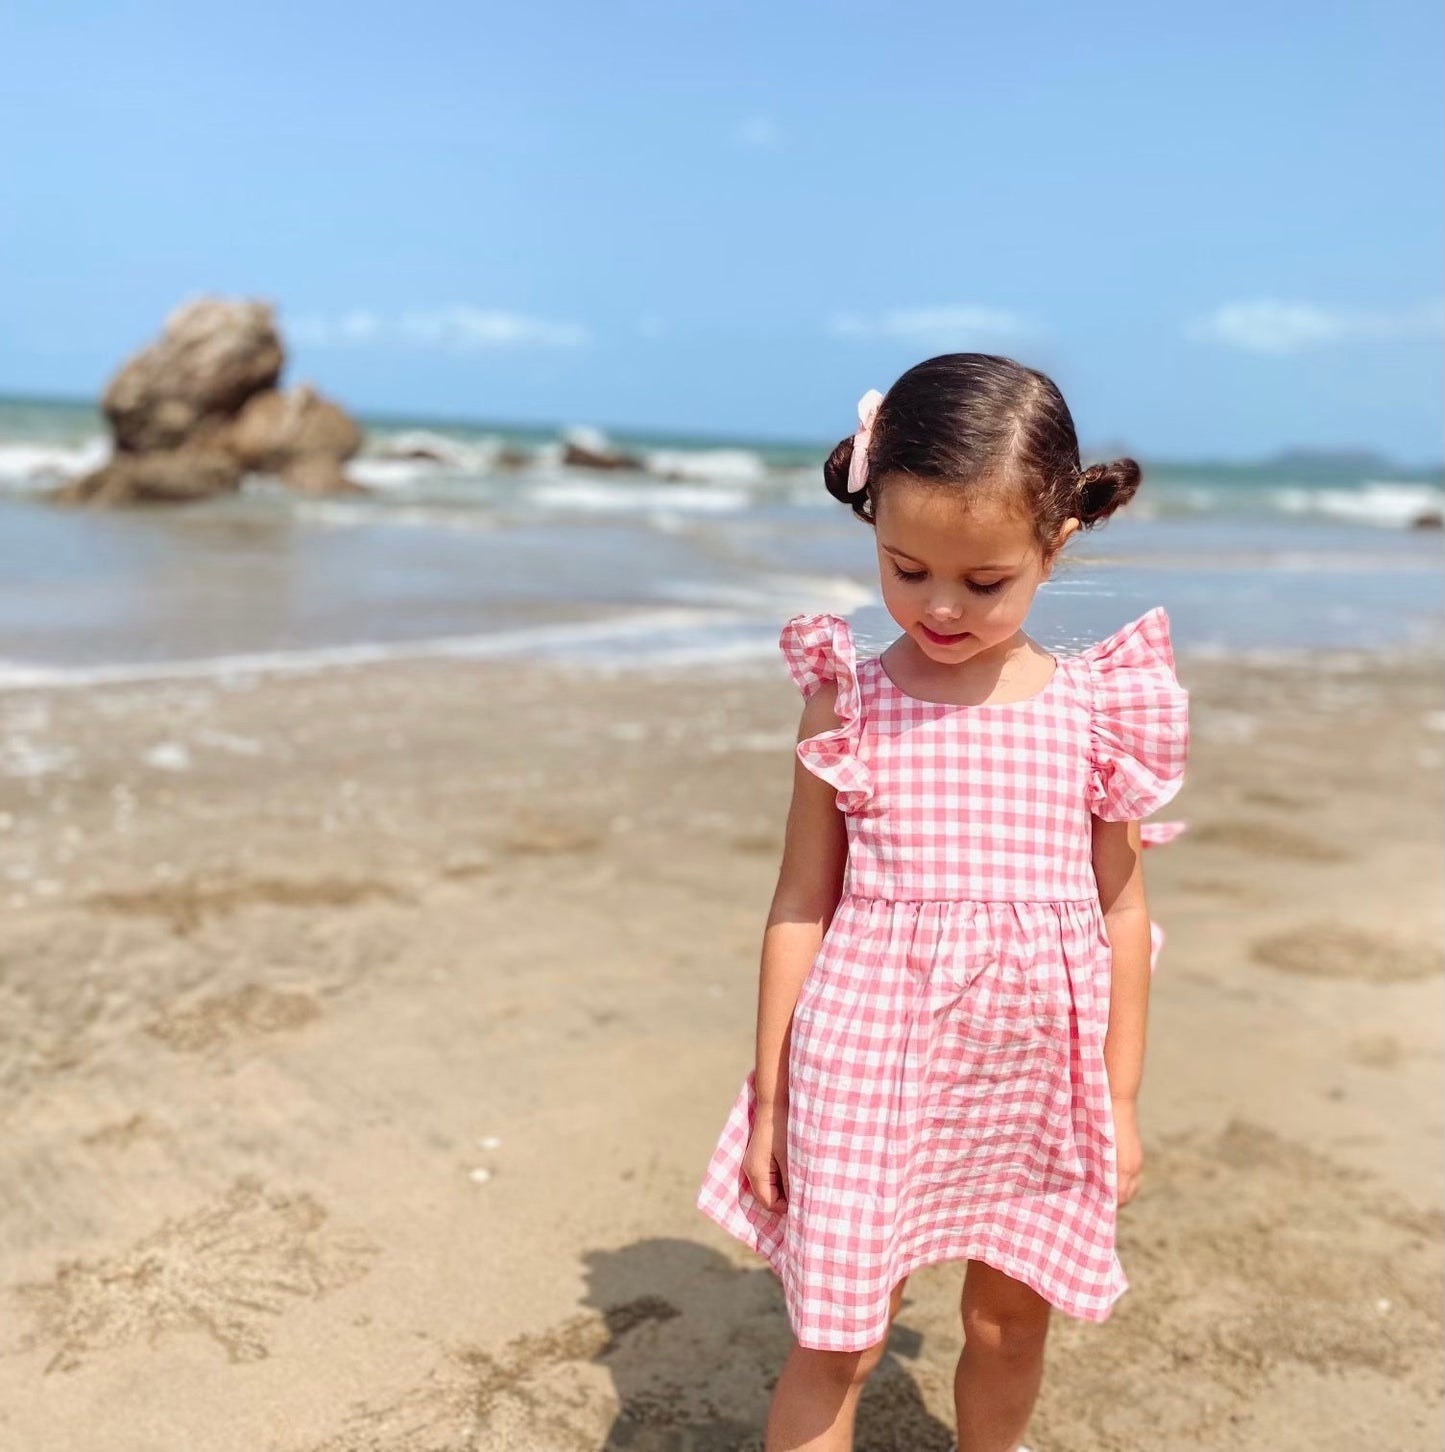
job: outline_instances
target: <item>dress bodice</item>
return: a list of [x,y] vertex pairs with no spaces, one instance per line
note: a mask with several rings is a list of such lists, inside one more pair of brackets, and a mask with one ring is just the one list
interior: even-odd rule
[[1077,654],[1059,656],[1052,676],[1040,691],[1020,701],[969,705],[930,702],[908,695],[892,682],[877,655],[858,659],[849,622],[830,613],[796,616],[784,626],[779,643],[791,673],[805,696],[835,680],[838,726],[796,743],[798,756],[808,769],[837,788],[837,807],[845,814],[849,853],[844,893],[874,898],[1069,902],[1098,895],[1092,868],[1092,815],[1109,821],[1141,818],[1172,799],[1182,785],[1188,745],[1188,694],[1175,677],[1167,614],[1157,607]]

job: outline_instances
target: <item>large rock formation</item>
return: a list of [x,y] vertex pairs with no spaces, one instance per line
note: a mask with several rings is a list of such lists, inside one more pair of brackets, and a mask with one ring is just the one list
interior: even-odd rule
[[101,468],[60,488],[52,497],[68,501],[120,503],[198,499],[235,489],[247,470],[264,470],[307,492],[357,491],[341,467],[361,447],[362,431],[343,410],[304,385],[288,394],[276,390],[286,356],[267,303],[203,298],[181,306],[167,320],[161,338],[129,359],[107,388],[101,403],[115,440],[112,458]]
[[262,303],[200,299],[178,308],[167,320],[161,339],[133,356],[113,378],[103,398],[103,410],[111,423],[117,449],[134,455],[202,445],[225,428],[252,396],[275,387],[284,365],[284,350],[269,307]]
[[245,469],[275,473],[288,483],[306,492],[328,492],[360,488],[345,478],[341,465],[358,451],[363,441],[362,430],[345,411],[304,384],[289,393],[271,391],[255,394],[243,407],[227,435],[229,448]]

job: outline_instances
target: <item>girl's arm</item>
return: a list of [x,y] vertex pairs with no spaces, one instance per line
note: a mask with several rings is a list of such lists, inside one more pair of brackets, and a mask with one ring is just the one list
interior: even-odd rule
[[[832,786],[809,771],[795,755],[792,799],[788,814],[782,862],[765,929],[761,956],[755,1082],[759,1112],[785,1111],[788,1097],[787,1068],[793,1008],[840,898],[847,855],[846,827]],[[842,724],[834,710],[837,685],[827,682],[805,702],[797,737],[800,741]]]
[[1136,821],[1108,821],[1093,817],[1093,866],[1112,951],[1110,1005],[1104,1052],[1112,1100],[1132,1104],[1137,1097],[1142,1075],[1150,978],[1150,922],[1143,875],[1140,824]]

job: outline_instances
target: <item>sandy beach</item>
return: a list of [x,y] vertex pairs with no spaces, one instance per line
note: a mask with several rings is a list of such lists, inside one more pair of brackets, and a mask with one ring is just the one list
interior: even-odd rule
[[[693,1206],[703,1167],[752,1054],[758,946],[780,852],[798,700],[782,669],[607,675],[495,662],[413,661],[282,677],[234,677],[0,693],[0,1061],[7,1168],[0,1191],[0,1446],[22,1452],[460,1452],[464,1449],[754,1449],[789,1336],[779,1287],[762,1261],[712,1226]],[[1132,1286],[1103,1326],[1054,1317],[1044,1389],[1027,1442],[1037,1452],[1417,1450],[1440,1446],[1442,1203],[1441,767],[1445,709],[1438,661],[1338,655],[1243,665],[1180,653],[1179,676],[1193,696],[1189,783],[1165,814],[1191,829],[1148,857],[1151,909],[1168,934],[1154,991],[1141,1109],[1146,1161],[1140,1196],[1121,1215],[1119,1252]],[[884,1362],[862,1401],[859,1449],[942,1452],[950,1440],[962,1264],[915,1273]]]

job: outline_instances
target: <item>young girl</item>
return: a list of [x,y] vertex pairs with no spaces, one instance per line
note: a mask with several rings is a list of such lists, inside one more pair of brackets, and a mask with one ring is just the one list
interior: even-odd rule
[[[1115,1250],[1116,1209],[1134,1196],[1142,1160],[1137,1116],[1150,972],[1162,936],[1147,916],[1139,820],[1178,793],[1188,756],[1187,693],[1175,677],[1167,614],[1158,606],[1078,654],[1053,657],[1022,629],[1034,597],[1072,533],[1101,523],[1137,492],[1141,471],[1131,458],[1081,470],[1074,421],[1052,380],[1003,356],[952,353],[923,362],[859,404],[860,427],[825,464],[827,490],[874,528],[884,606],[903,633],[879,654],[859,660],[847,620],[828,614],[798,615],[783,627],[780,649],[804,697],[784,855],[763,942],[755,1057],[706,1170],[697,1207],[766,1258],[780,1279],[795,1342],[777,1384],[767,1422],[766,1449],[848,1449],[859,1395],[880,1358],[909,1273],[923,1264],[967,1260],[961,1307],[964,1344],[954,1383],[960,1452],[1015,1452],[1037,1397],[1050,1309],[1101,1322],[1128,1284]],[[1167,841],[1183,824],[1156,824],[1147,840]]]

